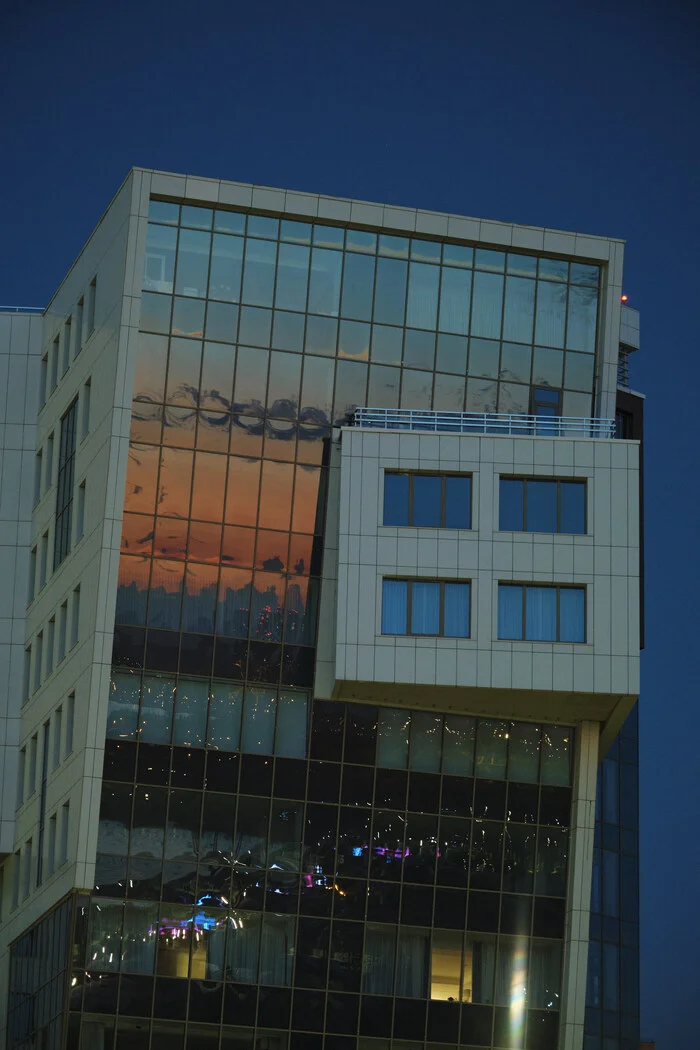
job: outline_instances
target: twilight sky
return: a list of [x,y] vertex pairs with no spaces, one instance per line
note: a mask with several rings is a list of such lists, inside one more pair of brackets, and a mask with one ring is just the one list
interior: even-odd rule
[[697,398],[700,391],[696,313],[700,227],[700,7],[692,0],[587,0],[484,3],[471,0],[439,0],[429,5],[393,0],[295,4],[129,0],[95,5],[84,0],[5,0],[0,38],[3,164],[0,168],[0,304],[44,306],[127,172],[135,165],[626,238],[625,291],[642,313],[642,350],[631,362],[631,386],[647,394],[646,439],[647,647],[643,661],[641,730],[642,1037],[657,1040],[657,1050],[697,1046],[698,910],[700,776],[696,753],[700,727],[700,697],[691,669],[699,620]]

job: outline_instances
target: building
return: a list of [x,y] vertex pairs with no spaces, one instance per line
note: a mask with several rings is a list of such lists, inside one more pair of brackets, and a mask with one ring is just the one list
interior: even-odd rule
[[[0,316],[6,386],[1,507],[4,576],[2,654],[10,687],[3,699],[1,992],[7,1049],[73,1050],[451,1050],[476,1047],[580,1050],[607,1050],[630,1050],[638,1042],[635,916],[620,912],[620,880],[636,879],[635,822],[614,798],[614,785],[633,792],[640,636],[640,398],[625,387],[628,350],[638,347],[638,318],[621,303],[623,245],[615,240],[133,169],[45,311]],[[596,781],[602,760],[602,806],[596,826]]]

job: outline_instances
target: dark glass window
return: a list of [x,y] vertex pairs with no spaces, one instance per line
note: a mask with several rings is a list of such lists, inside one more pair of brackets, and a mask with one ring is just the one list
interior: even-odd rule
[[499,529],[505,531],[518,531],[575,534],[586,534],[586,481],[578,481],[506,478],[501,478],[499,489]]
[[582,642],[586,641],[585,618],[585,587],[532,586],[500,583],[499,587],[498,638],[503,639],[541,641]]
[[382,634],[404,634],[453,637],[470,637],[470,583],[458,581],[385,580],[383,582]]
[[72,510],[78,398],[76,397],[62,417],[61,421],[55,523],[53,568],[56,569],[70,552],[71,546]]
[[384,476],[384,525],[463,529],[471,529],[471,475],[453,475],[386,472]]

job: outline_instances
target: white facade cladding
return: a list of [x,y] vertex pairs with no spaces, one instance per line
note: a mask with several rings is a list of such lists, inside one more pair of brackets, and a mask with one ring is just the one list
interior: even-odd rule
[[[162,370],[158,411],[184,412],[164,391],[169,342],[184,347],[230,346],[230,392],[235,361],[265,360],[261,384],[242,408],[231,398],[220,414],[257,416],[265,404],[273,421],[264,443],[290,420],[275,410],[272,354],[297,381],[294,426],[325,429],[323,461],[303,460],[294,484],[308,472],[329,468],[313,693],[308,702],[328,700],[437,713],[574,728],[571,833],[559,1046],[581,1050],[596,768],[639,692],[639,442],[610,438],[615,408],[619,345],[638,346],[638,319],[626,307],[621,324],[622,243],[617,240],[260,187],[135,169],[126,180],[42,316],[0,315],[0,388],[5,389],[0,498],[0,552],[4,577],[16,581],[0,598],[0,667],[8,684],[0,710],[0,853],[4,854],[0,948],[0,1016],[6,1012],[8,947],[71,891],[93,892],[96,864],[127,467],[131,444],[150,440],[156,460],[164,440],[133,436],[146,417],[131,411],[136,365]],[[485,353],[485,333],[445,327],[447,349],[464,340],[464,368],[441,367],[437,288],[444,282],[467,288],[463,261],[441,255],[447,243],[484,257],[479,279],[505,287],[524,278],[531,294],[527,360],[559,369],[557,408],[570,422],[539,423],[527,399],[548,380],[495,369],[499,412],[461,413],[484,375],[465,372],[467,337]],[[395,361],[377,336],[404,332],[404,321],[378,318],[379,283],[370,287],[368,316],[342,313],[339,256],[366,263],[367,245],[342,240],[349,229],[375,240],[372,260],[415,274],[416,320],[428,287],[437,356],[424,363],[421,324],[413,325],[414,345]],[[388,477],[469,479],[469,522],[465,525],[390,524],[384,510]],[[235,297],[213,292],[208,260],[200,267],[200,242],[223,237],[228,261],[244,230],[250,253],[252,297],[240,304],[252,332],[264,313],[268,336],[251,347],[243,336],[214,334],[209,318],[239,310]],[[398,409],[435,408],[461,389],[459,413],[444,413],[447,429],[350,425],[360,374],[366,391],[379,388],[393,372]],[[562,493],[556,488],[557,528],[505,527],[503,482],[512,486],[573,486],[581,518],[572,532],[560,521]],[[318,304],[335,295],[335,307],[281,304],[254,300],[261,287],[280,290],[274,267],[300,246],[318,259]],[[552,339],[537,358],[534,286],[546,289],[556,325],[589,295],[589,346]],[[197,325],[144,328],[144,316],[167,297],[202,307]],[[439,628],[412,630],[408,609],[417,609],[422,584],[437,584]],[[177,212],[175,220],[151,212],[154,251],[149,278],[142,290],[150,206],[153,199]],[[303,320],[306,343],[276,345],[276,323]],[[92,1017],[81,1021],[84,1047],[102,1045],[103,1030]],[[295,529],[289,499],[288,532],[323,533],[323,497],[318,497],[318,522]],[[152,519],[159,520],[164,474],[154,475]],[[389,583],[404,621],[384,621]],[[279,249],[264,223],[295,227]],[[230,466],[249,455],[230,444],[218,459]],[[142,349],[158,340],[166,347],[161,366]],[[444,630],[450,602],[459,607],[459,626]],[[254,517],[234,527],[283,530]],[[342,339],[365,338],[353,362]],[[469,433],[449,431],[458,414],[471,420]],[[540,270],[543,258],[576,278]],[[504,415],[508,397],[521,398],[520,410]],[[127,745],[143,747],[142,721]],[[230,632],[236,645],[263,636]],[[245,563],[246,571],[273,571],[269,564]],[[215,226],[233,212],[242,226]],[[120,626],[156,629],[144,621],[119,621]],[[330,350],[321,337],[332,328],[336,340]],[[232,526],[221,514],[209,531]],[[107,844],[116,855],[121,828]],[[302,415],[308,382],[311,415]]]
[[[338,519],[338,580],[334,694],[340,696],[433,707],[564,722],[593,719],[605,724],[605,738],[611,740],[628,714],[639,689],[639,597],[638,442],[541,436],[519,437],[438,434],[346,428],[340,441],[340,499]],[[399,636],[382,632],[382,580],[397,578],[464,581],[470,584],[469,637]],[[574,586],[584,590],[585,640],[578,642],[499,639],[498,588],[507,583]],[[471,477],[471,529],[385,526],[385,475],[395,471]],[[585,480],[585,532],[581,534],[509,531],[499,528],[499,482],[501,478]]]

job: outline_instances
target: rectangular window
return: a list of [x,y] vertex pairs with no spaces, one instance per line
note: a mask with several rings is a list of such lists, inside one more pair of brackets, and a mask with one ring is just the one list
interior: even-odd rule
[[52,767],[54,770],[59,766],[61,759],[61,747],[63,731],[63,709],[62,705],[57,708],[54,718],[53,743],[53,756]]
[[56,814],[53,814],[49,820],[48,836],[47,859],[47,871],[48,875],[52,875],[55,869],[56,863],[57,820]]
[[40,408],[45,404],[47,399],[48,377],[49,366],[48,365],[49,354],[48,351],[41,357],[40,370]]
[[384,579],[382,599],[382,634],[458,637],[470,637],[470,583],[461,581],[433,581]]
[[71,622],[71,631],[70,646],[71,650],[77,644],[79,636],[80,602],[80,585],[73,590],[73,596]]
[[93,332],[95,327],[96,284],[97,280],[96,275],[90,283],[88,291],[87,314],[87,338],[89,339]]
[[38,760],[38,734],[34,734],[30,739],[29,762],[29,777],[27,793],[27,797],[31,797],[36,789],[37,762]]
[[72,753],[74,744],[74,727],[75,705],[75,693],[73,692],[67,697],[66,712],[65,745],[65,749],[64,753],[66,757]]
[[67,601],[61,604],[59,611],[58,644],[58,650],[57,659],[59,663],[64,659],[66,654],[67,632],[67,611],[68,605]]
[[60,339],[57,335],[53,342],[50,354],[50,393],[54,392],[58,383],[58,371],[60,348]]
[[23,683],[23,702],[26,702],[30,695],[31,685],[31,672],[32,650],[31,646],[29,646],[25,649],[24,660]]
[[502,639],[539,641],[585,642],[585,587],[524,585],[500,583],[499,588],[498,615],[498,637]]
[[28,577],[28,597],[27,601],[30,605],[35,596],[36,578],[38,556],[37,547],[35,546],[30,553]]
[[83,537],[84,533],[85,505],[86,487],[86,483],[84,480],[79,486],[77,492],[76,523],[76,543],[80,541]]
[[40,501],[42,493],[43,471],[43,451],[39,450],[35,456],[34,490],[34,495],[33,506],[36,506]]
[[499,529],[503,531],[517,531],[551,533],[586,534],[586,481],[525,478],[509,478],[501,477],[499,489]]
[[46,584],[47,580],[48,554],[49,534],[47,530],[42,536],[40,540],[39,551],[39,587],[40,591]]
[[383,525],[463,529],[471,529],[471,475],[461,475],[385,472]]
[[12,898],[12,908],[13,910],[17,908],[19,904],[20,882],[21,858],[21,854],[19,850],[15,852],[13,862],[13,875]]
[[55,618],[53,617],[48,621],[47,634],[46,661],[46,674],[47,678],[53,672],[54,664],[55,636]]
[[32,884],[32,839],[29,839],[25,844],[24,850],[23,865],[22,894],[22,900],[26,899],[30,895]]
[[72,319],[70,316],[64,324],[63,338],[61,375],[63,376],[68,370],[70,364],[72,340]]
[[57,489],[54,542],[54,558],[53,562],[54,572],[71,550],[71,528],[76,438],[76,423],[78,399],[75,398],[61,420]]
[[62,864],[68,860],[69,814],[70,816],[70,803],[67,802],[62,805],[61,810],[60,848],[59,851],[59,864]]
[[43,865],[45,821],[48,771],[48,761],[50,734],[50,722],[46,721],[43,726],[42,761],[38,831],[36,866],[36,886],[41,885],[43,874]]
[[54,443],[54,435],[52,432],[47,439],[46,450],[46,458],[44,484],[44,492],[47,492],[50,488],[52,484],[53,465]]
[[84,299],[82,298],[77,302],[75,321],[73,327],[73,357],[76,358],[80,352],[82,347],[82,335],[84,307]]
[[34,680],[33,691],[39,690],[41,684],[43,659],[43,632],[39,632],[36,637],[34,675]]
[[81,426],[81,440],[83,440],[88,436],[90,428],[91,398],[91,380],[89,377],[83,387]]
[[24,799],[24,795],[26,771],[26,746],[21,748],[19,755],[17,786],[17,795],[16,808],[19,809],[23,803]]

